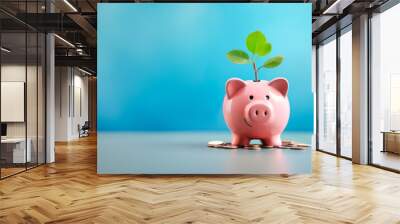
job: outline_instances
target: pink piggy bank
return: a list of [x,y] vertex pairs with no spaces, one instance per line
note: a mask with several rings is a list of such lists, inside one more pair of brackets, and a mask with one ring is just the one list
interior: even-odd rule
[[271,81],[246,81],[236,78],[232,78],[227,81],[226,86],[226,95],[224,98],[223,111],[225,121],[230,129],[232,134],[232,139],[231,144],[235,146],[247,146],[252,139],[260,139],[263,145],[277,147],[281,146],[281,135],[287,124],[290,113],[290,107],[288,97],[288,81],[283,78],[277,78]]

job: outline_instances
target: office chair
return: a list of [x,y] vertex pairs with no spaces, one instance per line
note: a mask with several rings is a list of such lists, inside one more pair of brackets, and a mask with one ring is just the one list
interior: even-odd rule
[[89,126],[89,121],[85,121],[85,122],[80,128],[80,125],[78,125],[79,134],[79,138],[83,137],[87,137],[89,134],[90,124]]

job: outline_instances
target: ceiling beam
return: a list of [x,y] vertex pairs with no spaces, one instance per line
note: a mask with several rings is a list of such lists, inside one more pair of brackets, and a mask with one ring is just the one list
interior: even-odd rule
[[74,66],[87,67],[94,71],[96,71],[97,64],[96,59],[95,57],[87,56],[55,56],[55,65],[58,66]]
[[68,14],[67,16],[83,29],[85,32],[90,38],[87,38],[87,41],[91,41],[90,44],[91,46],[95,46],[96,44],[95,39],[96,41],[97,31],[91,24],[90,24],[86,18],[79,14],[75,14]]

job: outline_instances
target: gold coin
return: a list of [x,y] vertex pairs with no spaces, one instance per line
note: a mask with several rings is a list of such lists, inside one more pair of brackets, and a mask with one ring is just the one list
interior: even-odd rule
[[218,146],[224,144],[224,142],[222,141],[217,141],[213,140],[215,141],[210,141],[208,142],[208,146]]

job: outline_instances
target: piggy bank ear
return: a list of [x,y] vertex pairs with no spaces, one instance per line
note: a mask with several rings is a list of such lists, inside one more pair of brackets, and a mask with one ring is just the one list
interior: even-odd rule
[[226,84],[226,90],[227,98],[230,99],[238,92],[243,88],[246,86],[245,80],[244,82],[243,80],[236,78],[231,78],[233,79],[229,79]]
[[284,78],[277,78],[270,81],[268,85],[279,91],[284,97],[286,97],[288,92],[288,80]]

